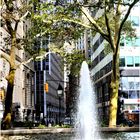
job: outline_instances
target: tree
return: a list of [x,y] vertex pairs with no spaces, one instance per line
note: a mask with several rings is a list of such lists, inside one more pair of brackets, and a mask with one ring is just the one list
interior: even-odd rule
[[[11,118],[13,95],[14,84],[15,74],[16,70],[23,64],[29,63],[30,61],[38,59],[43,58],[42,56],[45,56],[47,49],[45,48],[41,48],[42,39],[44,38],[51,42],[51,41],[56,42],[61,46],[68,38],[70,39],[77,36],[80,32],[75,32],[72,27],[73,24],[63,23],[64,27],[60,22],[55,23],[51,23],[52,18],[46,23],[45,21],[44,25],[39,18],[31,18],[34,16],[34,12],[39,13],[41,12],[36,10],[37,6],[40,6],[40,2],[39,4],[38,1],[32,1],[28,3],[27,2],[23,0],[18,1],[18,3],[14,2],[16,1],[8,0],[3,0],[2,3],[1,13],[2,19],[1,17],[2,26],[8,34],[7,38],[5,38],[5,42],[9,47],[8,51],[9,55],[2,53],[1,56],[4,59],[9,63],[9,68],[10,66],[9,72],[6,78],[8,85],[7,83],[7,88],[5,100],[5,108],[3,116],[2,125],[2,129],[8,129],[10,128]],[[16,49],[22,49],[27,52],[31,55],[29,60],[24,61],[19,64],[16,63]],[[25,33],[26,35],[24,38],[17,35],[19,24],[28,19],[30,29]],[[52,17],[54,16],[52,12]],[[51,37],[51,40],[48,39]],[[51,8],[47,10],[51,10]]]
[[[101,6],[103,5],[103,8],[104,12],[102,17],[101,15],[101,19],[103,16],[104,20],[102,24],[98,24],[98,21],[94,20],[83,6],[81,9],[82,11],[88,19],[89,21],[102,36],[108,42],[113,54],[112,67],[111,83],[110,84],[111,91],[110,95],[109,122],[109,127],[114,127],[116,126],[117,108],[118,95],[119,83],[119,46],[120,42],[121,34],[123,30],[124,23],[125,23],[129,15],[131,10],[133,7],[138,1],[139,0],[135,0],[131,3],[126,2],[126,3],[121,0],[115,1],[113,4],[112,1],[107,0],[103,2],[105,3],[100,2]],[[123,5],[128,7],[127,11],[122,16],[122,11]],[[100,17],[98,20],[100,21]]]
[[10,128],[11,117],[12,107],[12,100],[14,84],[15,72],[18,67],[18,66],[16,63],[16,57],[15,50],[18,49],[22,49],[19,42],[19,38],[17,36],[17,32],[19,24],[20,24],[28,14],[29,13],[25,11],[29,9],[25,1],[19,1],[19,2],[17,5],[14,1],[10,0],[4,0],[3,2],[2,0],[1,11],[1,17],[2,26],[8,34],[7,39],[6,37],[5,41],[8,46],[10,46],[9,55],[5,54],[6,53],[1,54],[1,57],[6,60],[9,64],[10,67],[9,72],[9,73],[6,78],[8,84],[7,85],[7,90],[5,100],[5,108],[3,116],[2,127],[2,129],[6,129]]
[[24,36],[18,36],[17,34],[20,24],[28,18],[30,14],[31,10],[31,6],[26,4],[28,3],[27,2],[23,0],[17,2],[10,0],[3,0],[1,4],[1,25],[3,29],[7,32],[8,36],[5,38],[4,39],[6,46],[8,46],[7,48],[8,56],[6,53],[2,53],[1,56],[1,58],[5,59],[9,64],[9,71],[7,76],[6,77],[7,83],[7,87],[5,99],[5,104],[4,102],[5,107],[3,116],[2,125],[1,123],[2,129],[8,129],[10,128],[11,118],[12,109],[13,93],[14,85],[15,73],[17,69],[18,69],[20,65],[16,63],[16,50],[24,49],[23,45],[21,45],[22,43],[22,37]]
[[[134,35],[134,30],[132,30],[131,29],[131,34],[129,34],[130,30],[128,30],[128,27],[132,29],[129,25],[131,25],[129,21],[127,21],[127,19],[132,9],[139,1],[139,0],[126,1],[120,0],[114,0],[116,1],[110,0],[106,0],[100,1],[102,0],[96,1],[89,1],[85,0],[81,1],[75,0],[71,2],[67,2],[67,1],[62,2],[61,0],[57,0],[56,2],[52,3],[45,3],[44,2],[43,7],[50,5],[55,7],[57,16],[56,16],[55,20],[52,20],[52,22],[61,21],[66,21],[71,23],[75,23],[79,25],[83,26],[91,30],[92,32],[97,33],[97,32],[108,42],[108,46],[106,47],[110,48],[113,54],[112,67],[112,71],[110,87],[111,88],[110,99],[110,106],[109,123],[109,127],[116,127],[117,106],[118,95],[119,81],[119,47],[121,36],[122,34],[132,35]],[[95,18],[92,16],[92,12],[98,11],[99,10],[100,10],[100,14],[99,16]],[[43,22],[47,21],[47,18],[44,16],[42,16]],[[75,13],[78,12],[78,14]]]

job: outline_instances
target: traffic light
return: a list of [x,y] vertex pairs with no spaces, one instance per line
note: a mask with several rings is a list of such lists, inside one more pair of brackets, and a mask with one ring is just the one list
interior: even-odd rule
[[46,92],[47,93],[49,89],[48,83],[45,83],[44,88]]

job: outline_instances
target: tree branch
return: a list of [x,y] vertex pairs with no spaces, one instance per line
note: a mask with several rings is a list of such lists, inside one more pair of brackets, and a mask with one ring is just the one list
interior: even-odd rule
[[[90,29],[93,28],[91,26],[86,24],[79,21],[73,20],[75,19],[62,18],[60,19],[53,20],[53,22],[63,21],[72,22],[83,26]],[[47,23],[47,21],[43,20],[44,23]]]
[[9,55],[5,53],[1,53],[1,58],[5,59],[10,65],[10,60]]
[[45,32],[42,32],[34,36],[34,38],[40,37],[46,34],[48,31],[43,31]]
[[19,20],[17,21],[16,21],[15,25],[15,29],[13,30],[17,31],[17,27],[18,27]]
[[98,24],[96,22],[91,16],[87,10],[83,7],[82,6],[81,10],[85,16],[86,16],[89,21],[100,34],[109,42],[108,34],[107,36],[100,27],[99,25],[98,27]]
[[24,21],[28,14],[32,14],[28,11],[18,20],[23,21]]
[[120,29],[118,33],[118,36],[117,45],[119,45],[120,38],[121,34],[122,28],[130,13],[132,8],[133,8],[133,6],[137,4],[139,1],[140,0],[134,0],[130,5],[128,9],[126,14],[125,14],[123,19],[120,25]]
[[117,56],[118,54],[119,44],[118,39],[119,41],[120,37],[118,34],[119,30],[120,32],[120,27],[121,13],[121,3],[120,5],[121,1],[122,0],[118,0],[118,4],[117,4],[115,9],[116,9],[114,21],[115,22],[115,26],[114,31],[115,31],[114,36],[114,42],[115,48],[114,55]]
[[110,40],[110,45],[112,50],[114,51],[114,47],[112,37],[111,30],[108,17],[107,14],[107,10],[106,12],[107,9],[105,7],[105,21],[108,33],[108,36]]
[[18,68],[22,65],[25,65],[29,63],[33,60],[45,59],[44,58],[49,54],[53,52],[47,52],[43,55],[37,56],[36,57],[32,57],[29,59],[23,62],[16,66],[16,68]]
[[8,32],[11,36],[12,35],[13,29],[11,25],[11,23],[9,19],[6,19],[5,23],[6,21],[6,26],[8,30]]

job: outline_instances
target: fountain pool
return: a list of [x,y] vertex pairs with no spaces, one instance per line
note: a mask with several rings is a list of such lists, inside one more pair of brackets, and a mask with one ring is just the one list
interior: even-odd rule
[[[69,133],[65,133],[61,134],[60,133],[58,134],[45,134],[33,135],[17,136],[6,136],[2,137],[4,136],[1,137],[0,135],[0,139],[3,140],[74,140],[73,134]],[[118,133],[101,133],[102,137],[102,140],[139,140],[140,138],[140,132],[120,132]],[[95,139],[93,138],[93,140],[97,140]]]

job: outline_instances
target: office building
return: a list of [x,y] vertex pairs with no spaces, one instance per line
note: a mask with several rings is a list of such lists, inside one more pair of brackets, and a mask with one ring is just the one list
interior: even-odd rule
[[[50,52],[49,52],[44,59],[37,61],[34,62],[35,74],[35,97],[36,115],[36,119],[37,121],[41,121],[44,118],[46,124],[50,123],[55,124],[57,124],[64,119],[65,110],[64,99],[64,77],[62,61],[60,56],[54,53]],[[59,96],[58,93],[58,88],[62,86],[63,94]],[[46,46],[47,48],[47,44],[45,44]]]

